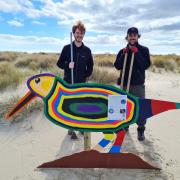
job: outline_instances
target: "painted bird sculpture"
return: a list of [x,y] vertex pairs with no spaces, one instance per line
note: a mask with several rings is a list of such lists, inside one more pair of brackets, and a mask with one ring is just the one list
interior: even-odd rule
[[[112,143],[109,153],[117,153],[121,151],[121,145],[123,141],[125,134],[124,128],[141,120],[142,121],[153,116],[162,112],[174,109],[180,109],[180,103],[177,103],[164,101],[149,99],[142,99],[134,96],[114,86],[102,84],[92,83],[69,84],[62,80],[61,78],[51,74],[40,74],[32,77],[27,81],[27,85],[30,91],[17,103],[11,111],[6,114],[5,118],[8,119],[21,110],[30,102],[36,97],[40,97],[44,102],[44,112],[47,118],[54,123],[64,128],[82,131],[95,132],[104,132],[104,138],[99,142],[95,148],[97,150],[101,150],[106,147],[110,143]],[[108,119],[108,97],[111,95],[115,95],[120,96],[127,95],[126,120],[118,119]]]

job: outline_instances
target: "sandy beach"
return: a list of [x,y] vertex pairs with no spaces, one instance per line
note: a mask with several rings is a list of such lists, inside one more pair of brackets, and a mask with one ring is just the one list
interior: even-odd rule
[[[137,141],[136,125],[132,125],[129,132],[126,136],[123,145],[123,152],[130,152],[138,155],[151,164],[161,168],[161,171],[149,170],[100,169],[69,169],[47,170],[39,170],[35,168],[45,162],[53,160],[83,150],[83,135],[78,134],[79,139],[75,141],[71,140],[67,134],[67,130],[55,125],[45,118],[42,112],[29,114],[29,117],[20,122],[10,123],[1,118],[0,123],[0,179],[3,180],[70,180],[108,180],[110,179],[117,180],[121,179],[126,180],[136,179],[141,180],[176,180],[180,179],[180,110],[173,110],[158,115],[148,120],[145,133],[147,139],[143,142]],[[180,75],[173,73],[159,73],[147,72],[146,87],[146,97],[149,98],[164,100],[175,102],[180,102]],[[27,89],[22,83],[16,91],[12,93],[12,89],[7,92],[1,93],[0,97],[2,101],[7,96],[15,95],[16,93],[22,95]],[[103,137],[102,133],[91,133],[92,139],[92,148]],[[105,150],[108,151],[108,146]]]

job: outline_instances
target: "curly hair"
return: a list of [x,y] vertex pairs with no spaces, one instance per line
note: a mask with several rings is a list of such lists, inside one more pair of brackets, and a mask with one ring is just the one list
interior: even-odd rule
[[78,28],[82,33],[86,34],[85,33],[86,29],[84,25],[81,21],[78,21],[72,28],[73,35]]

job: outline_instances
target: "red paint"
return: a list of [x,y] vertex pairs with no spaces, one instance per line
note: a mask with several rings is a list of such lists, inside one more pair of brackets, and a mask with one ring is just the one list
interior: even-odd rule
[[[139,157],[138,156],[131,153],[113,153],[115,154],[107,153],[100,153],[94,150],[89,150],[91,151],[84,151],[70,155],[71,156],[66,156],[56,160],[42,164],[43,165],[38,166],[38,168],[112,168],[134,169],[151,169],[160,170],[159,168],[152,166],[148,163],[143,160]],[[121,179],[120,176],[119,179]]]
[[[95,122],[91,122],[87,121],[88,122],[83,122],[79,121],[78,123],[74,121],[75,120],[68,118],[70,117],[66,117],[66,119],[62,116],[60,115],[62,114],[57,114],[54,107],[55,107],[55,102],[61,90],[62,89],[59,89],[57,94],[56,95],[56,96],[53,101],[51,107],[54,114],[60,119],[66,122],[69,122],[75,124],[82,124],[97,125],[95,126],[100,125],[105,125],[110,123],[105,122],[107,121],[103,122],[97,122],[99,123]],[[119,123],[119,121],[116,121],[112,123],[109,124],[113,124],[113,125]]]
[[114,145],[121,146],[122,143],[124,139],[126,133],[125,130],[122,130],[118,132],[117,135],[116,139],[113,145],[114,147]]
[[[96,91],[88,89],[86,90],[84,90],[80,89],[82,90],[78,90],[72,91],[74,92],[68,91],[63,89],[62,91],[73,95],[74,93],[83,92],[89,93],[92,92],[97,92],[105,94],[108,96],[109,95],[113,95],[111,94],[101,90],[94,90]],[[132,109],[132,104],[128,99],[127,104],[127,108],[128,112],[127,110],[127,115],[126,119],[128,119],[130,117]],[[119,123],[119,121],[122,121],[120,120],[118,121],[116,121],[112,124],[116,125],[115,124]],[[61,90],[61,88],[59,88],[59,90],[58,95]]]
[[[111,94],[107,92],[102,90],[92,90],[88,88],[82,88],[84,89],[77,90],[71,89],[74,91],[72,92],[68,90],[63,89],[63,93],[64,92],[71,94],[77,93],[80,92],[87,92],[85,93],[93,92],[97,92],[105,94],[108,94],[106,95]],[[109,90],[107,91],[112,91],[110,90]]]
[[[82,124],[97,125],[105,125],[110,123],[105,122],[97,122],[99,123],[95,122],[94,123],[92,122],[88,122],[90,121],[85,122],[81,122],[79,121],[78,123],[67,117],[66,118],[66,119],[62,116],[59,114],[57,114],[54,107],[56,106],[54,105],[56,100],[59,95],[60,91],[63,91],[61,90],[63,89],[59,88],[55,98],[53,99],[51,107],[54,114],[60,119],[64,121],[76,124]],[[127,110],[127,115],[126,119],[128,119],[131,114],[132,108],[132,104],[129,102],[127,102],[127,106],[128,112]],[[115,125],[119,123],[119,121],[123,121],[121,120],[112,122],[109,124]],[[66,90],[65,92],[67,92]]]
[[151,100],[151,104],[152,112],[153,115],[158,114],[162,112],[174,109],[176,109],[176,104],[172,102],[163,101],[157,100]]

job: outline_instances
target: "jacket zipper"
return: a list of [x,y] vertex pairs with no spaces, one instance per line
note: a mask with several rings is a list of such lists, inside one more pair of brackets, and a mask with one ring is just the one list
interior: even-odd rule
[[75,77],[77,83],[77,78],[78,66],[79,57],[79,53],[77,53],[77,59],[76,63],[77,63],[75,75],[76,79]]

